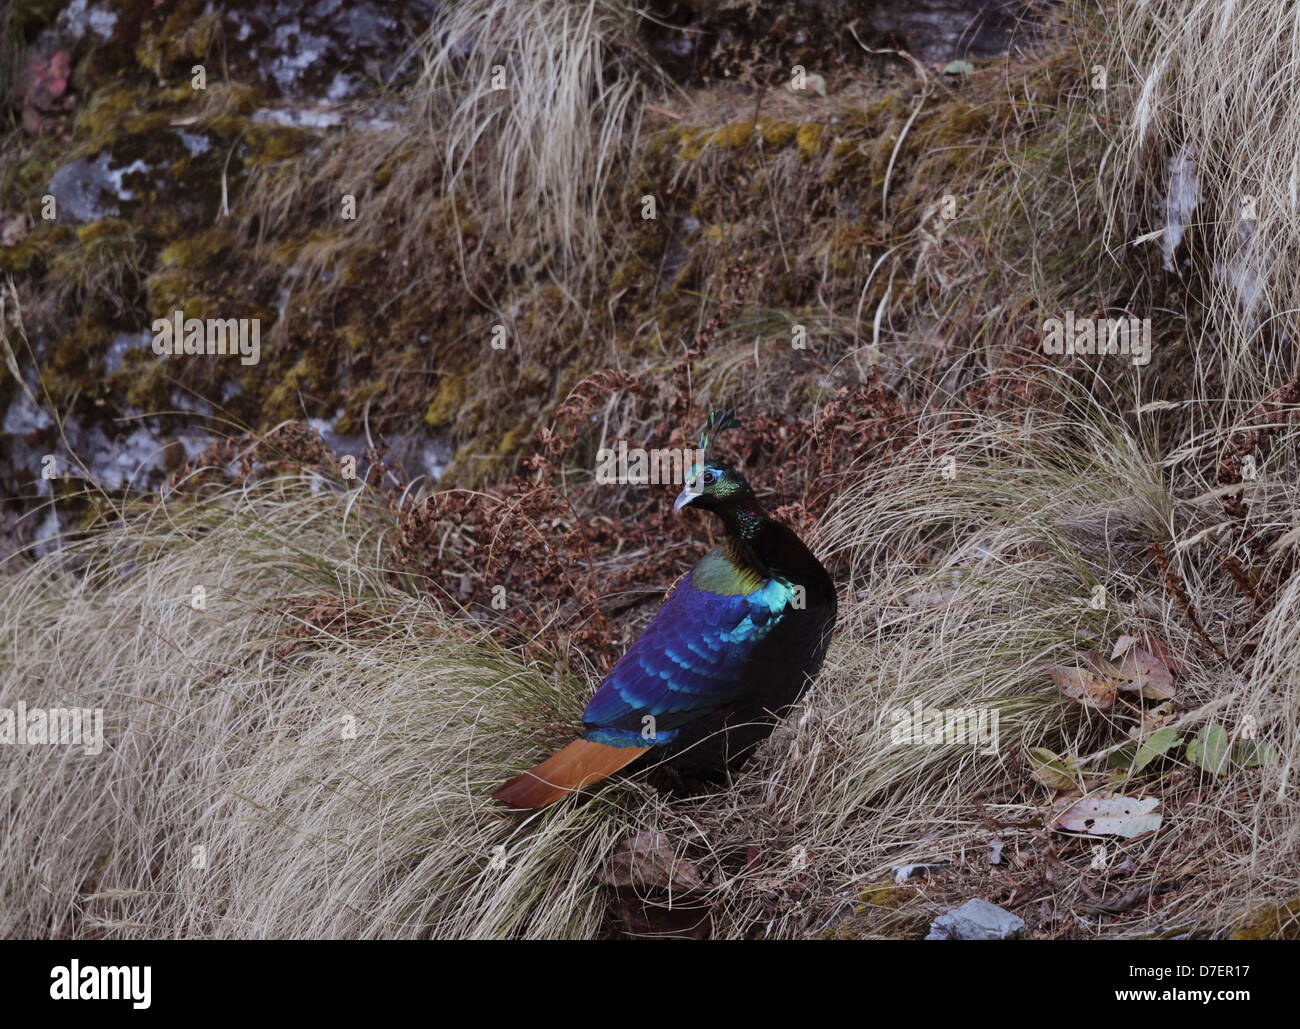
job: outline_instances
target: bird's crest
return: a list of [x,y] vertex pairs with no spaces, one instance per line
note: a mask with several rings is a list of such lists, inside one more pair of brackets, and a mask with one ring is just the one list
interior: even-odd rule
[[711,412],[701,430],[699,440],[699,448],[703,453],[706,462],[711,456],[718,434],[727,429],[740,427],[741,423],[736,417],[733,410]]

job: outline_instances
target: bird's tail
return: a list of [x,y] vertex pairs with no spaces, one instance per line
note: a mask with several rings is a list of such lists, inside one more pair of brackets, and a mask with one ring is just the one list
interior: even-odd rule
[[617,747],[581,739],[577,739],[533,769],[511,779],[492,793],[494,799],[513,808],[532,809],[541,808],[580,788],[599,782],[631,762],[650,748]]

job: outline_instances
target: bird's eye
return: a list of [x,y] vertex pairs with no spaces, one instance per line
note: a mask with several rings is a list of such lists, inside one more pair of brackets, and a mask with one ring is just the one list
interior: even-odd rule
[[714,483],[717,477],[713,471],[705,471],[703,475],[703,481],[705,485],[710,485]]

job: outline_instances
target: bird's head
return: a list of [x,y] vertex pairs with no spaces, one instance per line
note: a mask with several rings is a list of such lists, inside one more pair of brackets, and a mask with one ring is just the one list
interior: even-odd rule
[[696,465],[687,474],[685,486],[674,503],[674,512],[678,513],[687,506],[716,511],[726,507],[735,507],[751,497],[751,488],[742,474],[731,466],[718,460],[711,459]]
[[739,427],[739,421],[729,412],[712,412],[700,433],[699,448],[703,458],[687,470],[685,484],[674,505],[675,514],[688,506],[715,511],[722,511],[744,505],[752,496],[751,488],[742,474],[730,465],[713,457],[712,450],[718,434],[725,429]]

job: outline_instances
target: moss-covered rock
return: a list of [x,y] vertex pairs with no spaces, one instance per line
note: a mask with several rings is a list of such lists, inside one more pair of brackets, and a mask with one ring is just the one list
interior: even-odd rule
[[1300,897],[1294,897],[1287,900],[1262,906],[1252,910],[1238,923],[1231,933],[1231,939],[1238,940],[1280,939],[1300,939]]

